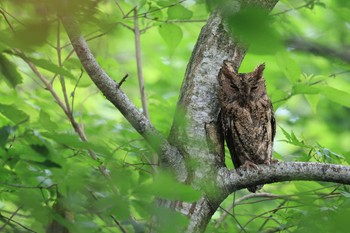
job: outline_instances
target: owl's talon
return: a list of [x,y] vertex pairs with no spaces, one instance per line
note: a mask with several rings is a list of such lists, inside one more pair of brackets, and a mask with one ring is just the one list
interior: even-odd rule
[[275,159],[272,159],[271,157],[271,159],[264,162],[264,164],[269,165],[276,163],[280,162],[279,161]]
[[243,165],[240,167],[246,168],[244,169],[248,169],[252,168],[258,170],[259,170],[259,167],[254,163],[250,161],[245,161]]

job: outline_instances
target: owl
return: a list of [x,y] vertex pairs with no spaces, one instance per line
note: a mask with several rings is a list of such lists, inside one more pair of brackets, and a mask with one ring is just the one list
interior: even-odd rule
[[[272,159],[273,147],[273,141],[275,136],[276,126],[272,104],[266,91],[265,82],[263,76],[263,71],[265,68],[265,64],[259,65],[253,72],[247,73],[237,73],[232,62],[225,60],[218,76],[218,80],[220,85],[220,96],[221,112],[220,114],[224,137],[232,159],[235,168],[244,167],[248,169],[253,168],[258,169],[257,164],[270,164],[276,161]],[[255,192],[263,187],[261,186],[248,187],[249,192]]]

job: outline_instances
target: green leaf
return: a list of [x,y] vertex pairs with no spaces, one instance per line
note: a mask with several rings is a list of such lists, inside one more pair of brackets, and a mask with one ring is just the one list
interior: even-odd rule
[[117,196],[111,196],[109,197],[101,198],[95,201],[93,205],[94,210],[98,213],[108,214],[112,214],[117,218],[121,220],[124,220],[129,218],[130,216],[129,201],[121,197]]
[[293,86],[292,93],[293,95],[300,94],[318,94],[320,91],[318,87],[309,85],[310,84],[306,84],[300,83],[302,84],[297,84]]
[[155,7],[153,6],[149,8],[148,11],[150,13],[147,13],[147,17],[155,20],[159,20],[163,19],[163,14],[161,10],[160,9],[162,8]]
[[89,147],[88,143],[86,142],[82,142],[77,135],[69,134],[59,134],[43,132],[42,135],[53,140],[57,143],[69,146],[76,148],[83,149],[88,149]]
[[29,116],[25,113],[23,111],[19,110],[13,106],[8,105],[4,105],[0,104],[0,114],[1,114],[6,117],[10,120],[16,124],[23,123],[21,122],[25,121],[29,119]]
[[53,63],[48,60],[44,59],[39,59],[28,57],[25,58],[37,66],[53,73],[65,76],[70,78],[75,79],[74,75],[73,75],[67,70],[62,67],[60,67],[57,65]]
[[22,77],[18,71],[16,65],[11,62],[2,54],[0,54],[0,78],[3,78],[10,87],[15,88],[18,84],[22,83]]
[[31,148],[39,154],[45,157],[48,157],[49,155],[49,149],[44,145],[33,144],[29,146],[31,147]]
[[320,99],[320,95],[305,95],[305,97],[309,104],[314,114],[315,113],[316,115],[317,111],[317,107]]
[[177,46],[178,46],[183,36],[183,33],[180,27],[174,24],[161,24],[159,27],[159,32],[161,36],[166,43],[172,52]]
[[167,12],[168,14],[168,18],[169,20],[176,19],[188,19],[192,18],[193,14],[194,13],[183,6],[181,5],[176,5],[172,7],[169,7]]
[[350,93],[344,91],[328,86],[322,86],[318,88],[321,92],[319,93],[324,96],[330,100],[341,105],[348,107],[350,107]]
[[276,61],[280,69],[281,70],[282,70],[284,74],[288,79],[291,83],[296,83],[299,79],[301,74],[301,70],[299,65],[295,60],[290,58],[290,54],[286,52],[280,52],[276,54]]
[[10,126],[5,126],[0,128],[0,148],[5,148],[5,146],[10,134],[14,131],[14,127]]
[[293,131],[290,134],[285,130],[281,127],[280,127],[287,140],[282,140],[290,144],[301,147],[305,148],[309,148],[309,146],[307,145],[302,141],[297,138]]
[[[95,153],[99,154],[108,155],[111,153],[108,148],[104,145],[97,145],[93,143],[89,142],[85,142],[81,141],[79,137],[77,135],[73,134],[52,133],[46,132],[42,132],[42,135],[55,141],[56,143],[72,147],[76,149],[81,149],[85,150],[88,149],[92,149]],[[100,162],[99,160],[87,160],[93,163],[92,165],[94,166],[98,166]]]
[[272,101],[273,105],[275,111],[288,100],[289,96],[290,95],[286,92],[281,90],[276,90],[272,92],[270,96]]
[[126,3],[128,3],[133,6],[138,6],[136,7],[140,8],[145,5],[147,1],[145,0],[125,0]]
[[56,130],[58,127],[58,125],[53,121],[51,119],[49,115],[49,114],[42,110],[40,110],[39,118],[39,122],[42,127],[47,130],[50,131]]
[[282,49],[282,42],[279,34],[275,28],[271,27],[272,22],[274,19],[269,16],[268,12],[262,8],[252,7],[245,7],[240,11],[226,16],[230,31],[233,37],[239,35],[241,41],[249,45],[249,51],[254,53],[261,54],[274,54],[278,50]]
[[143,187],[146,192],[149,192],[159,197],[172,200],[180,200],[190,202],[196,201],[200,198],[201,194],[198,190],[193,189],[193,187],[178,182],[174,180],[174,178],[170,175],[166,175],[168,174],[161,173],[156,176],[153,183],[147,185]]
[[173,233],[184,232],[184,230],[188,224],[189,220],[190,219],[180,213],[175,211],[168,208],[160,207],[158,207],[155,211],[155,215],[158,223],[156,232],[163,233]]

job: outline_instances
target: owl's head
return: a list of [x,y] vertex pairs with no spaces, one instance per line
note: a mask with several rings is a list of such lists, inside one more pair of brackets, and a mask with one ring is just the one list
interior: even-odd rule
[[247,73],[237,73],[234,68],[233,63],[225,60],[222,68],[222,72],[226,80],[226,86],[225,91],[228,96],[231,96],[233,101],[239,101],[240,105],[253,101],[259,100],[262,96],[266,94],[266,90],[265,83],[263,77],[263,71],[265,68],[265,64],[259,65],[253,72]]

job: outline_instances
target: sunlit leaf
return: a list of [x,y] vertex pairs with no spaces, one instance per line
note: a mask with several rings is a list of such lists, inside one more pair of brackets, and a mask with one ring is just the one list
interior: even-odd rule
[[289,133],[284,129],[281,127],[280,127],[282,131],[286,138],[286,140],[284,140],[284,141],[293,145],[298,146],[305,148],[309,148],[309,146],[307,145],[305,145],[305,143],[297,138],[293,131],[290,133]]
[[294,60],[290,58],[290,54],[285,52],[280,52],[276,54],[276,61],[280,69],[285,75],[291,83],[296,83],[299,79],[301,74],[301,70],[299,64]]
[[1,114],[6,117],[10,120],[16,124],[21,123],[29,119],[29,116],[24,112],[23,111],[18,109],[14,106],[0,104],[0,114]]
[[316,115],[317,111],[317,107],[319,103],[320,99],[320,95],[305,95],[305,97],[307,100],[314,114],[315,113]]
[[294,86],[293,84],[292,94],[296,95],[297,94],[316,94],[320,93],[320,89],[317,87],[306,84],[295,84]]
[[173,5],[173,4],[179,2],[176,0],[158,0],[157,2],[157,6],[158,5],[162,7],[165,7]]
[[183,33],[180,27],[174,24],[161,24],[159,27],[159,32],[161,36],[168,46],[171,51],[173,51],[179,44],[183,36]]
[[341,105],[348,107],[350,107],[350,93],[340,90],[334,88],[329,86],[322,86],[318,88],[321,92],[321,94],[330,100]]
[[147,12],[148,12],[147,14],[148,18],[151,18],[155,20],[161,20],[163,18],[163,14],[161,10],[161,8],[155,7],[153,6],[149,8]]
[[39,121],[42,126],[49,131],[50,131],[54,130],[58,128],[58,126],[55,122],[51,120],[50,115],[43,110],[41,110],[39,116]]
[[178,4],[178,5],[168,8],[167,14],[168,12],[168,18],[169,20],[176,19],[190,19],[192,17],[193,13],[189,10],[183,6]]

